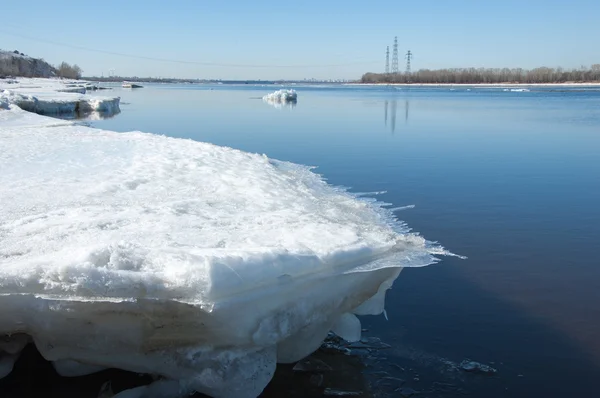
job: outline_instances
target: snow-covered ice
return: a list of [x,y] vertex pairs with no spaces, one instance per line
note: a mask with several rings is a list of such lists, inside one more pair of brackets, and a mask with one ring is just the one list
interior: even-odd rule
[[31,339],[41,353],[65,377],[86,374],[111,367],[162,377],[151,386],[129,391],[126,396],[182,396],[194,390],[216,397],[256,397],[271,379],[277,362],[290,363],[301,359],[317,349],[330,330],[350,339],[360,339],[360,323],[355,315],[380,314],[384,311],[385,294],[404,267],[420,267],[436,262],[435,256],[449,253],[410,231],[381,204],[327,184],[308,167],[209,144],[137,132],[121,133],[99,130],[23,111],[11,102],[0,113],[0,286],[0,360],[0,377],[9,373],[21,349]]
[[289,90],[284,89],[280,89],[272,93],[263,96],[263,100],[270,102],[277,102],[281,103],[290,102],[297,102],[297,95],[296,91],[291,89]]
[[297,94],[295,90],[291,90],[281,89],[269,94],[263,96],[263,101],[272,106],[278,109],[288,108],[291,109],[295,107],[297,103]]
[[45,115],[66,114],[87,114],[93,112],[99,112],[110,115],[120,112],[119,103],[120,97],[90,96],[85,93],[88,88],[93,87],[93,83],[84,81],[77,81],[73,82],[56,79],[26,78],[18,78],[16,82],[0,80],[0,103],[5,102],[14,104],[25,110]]

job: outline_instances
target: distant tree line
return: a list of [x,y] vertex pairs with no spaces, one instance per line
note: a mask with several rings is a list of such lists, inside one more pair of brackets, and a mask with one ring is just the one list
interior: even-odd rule
[[410,83],[451,84],[480,84],[503,83],[554,83],[577,82],[600,82],[600,64],[594,64],[590,68],[582,67],[578,69],[570,69],[541,67],[529,70],[518,68],[456,68],[432,70],[422,69],[409,74],[403,73],[392,74],[378,73],[366,73],[362,76],[361,83]]

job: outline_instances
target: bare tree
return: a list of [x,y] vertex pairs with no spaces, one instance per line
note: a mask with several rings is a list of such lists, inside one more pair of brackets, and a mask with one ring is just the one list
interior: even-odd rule
[[77,64],[71,65],[66,62],[62,62],[57,68],[57,73],[59,77],[67,78],[72,79],[77,79],[81,78],[82,74],[82,70]]

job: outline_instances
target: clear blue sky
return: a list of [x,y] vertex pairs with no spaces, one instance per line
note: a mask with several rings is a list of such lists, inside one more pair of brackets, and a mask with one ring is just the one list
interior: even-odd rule
[[[561,66],[569,68],[600,63],[600,0],[511,0],[495,1],[473,0],[372,1],[338,0],[274,1],[210,0],[180,1],[46,1],[8,1],[1,6],[0,49],[20,51],[56,64],[65,61],[81,65],[85,75],[107,75],[111,68],[123,76],[148,76],[239,79],[315,78],[358,78],[366,71],[383,72],[386,44],[392,46],[394,36],[398,36],[400,53],[410,49],[414,54],[413,69],[452,67],[512,67]],[[181,63],[126,57],[81,49],[76,47],[147,57],[190,62]]]

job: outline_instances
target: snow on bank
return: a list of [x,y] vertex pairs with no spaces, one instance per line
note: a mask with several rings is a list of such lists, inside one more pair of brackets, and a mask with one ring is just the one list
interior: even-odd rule
[[24,345],[31,339],[41,353],[64,376],[87,374],[112,367],[164,377],[139,393],[181,396],[195,390],[217,397],[256,397],[271,379],[277,362],[292,363],[315,351],[331,329],[349,339],[359,339],[361,328],[356,315],[383,313],[385,293],[404,267],[424,266],[436,261],[433,255],[449,253],[414,234],[377,203],[328,185],[307,167],[214,145],[138,132],[120,133],[98,130],[22,111],[12,103],[7,110],[0,110],[0,184],[3,188],[0,198],[0,333],[7,335],[0,343],[0,376],[8,374]]
[[0,102],[2,101],[17,105],[22,109],[44,115],[69,114],[86,114],[92,112],[99,112],[109,115],[120,113],[119,103],[120,97],[103,97],[86,95],[86,90],[94,85],[89,82],[72,82],[52,79],[19,78],[15,81],[6,81],[0,80]]
[[291,90],[281,89],[269,94],[263,96],[263,100],[269,102],[280,103],[293,102],[297,102],[297,94],[295,90]]

